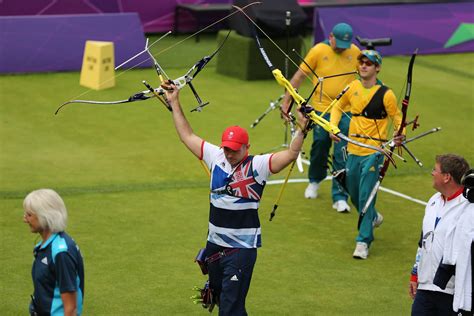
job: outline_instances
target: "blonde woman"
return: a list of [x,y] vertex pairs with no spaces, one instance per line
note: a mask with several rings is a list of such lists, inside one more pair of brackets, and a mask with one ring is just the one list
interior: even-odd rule
[[84,269],[82,256],[78,247],[73,239],[65,232],[67,220],[67,210],[61,197],[54,191],[50,189],[39,189],[28,194],[23,202],[24,214],[24,222],[28,224],[32,233],[38,233],[42,239],[33,249],[34,258],[32,272],[34,291],[30,305],[30,315],[81,315],[84,292]]

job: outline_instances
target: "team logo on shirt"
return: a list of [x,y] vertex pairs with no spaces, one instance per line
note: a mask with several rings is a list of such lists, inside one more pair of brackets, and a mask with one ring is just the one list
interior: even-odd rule
[[41,261],[43,264],[48,265],[48,262],[47,257],[44,257]]
[[232,195],[249,199],[257,200],[257,201],[261,199],[262,190],[260,185],[255,181],[252,170],[251,171],[252,162],[250,158],[249,160],[243,163],[239,168],[233,175],[232,180],[229,185],[232,189],[233,194]]

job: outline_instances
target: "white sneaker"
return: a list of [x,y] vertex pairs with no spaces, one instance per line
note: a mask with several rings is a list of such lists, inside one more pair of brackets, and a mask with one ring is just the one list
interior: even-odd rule
[[343,213],[344,212],[350,212],[350,207],[346,201],[344,200],[339,200],[335,202],[332,207],[337,210],[337,212]]
[[367,259],[367,258],[369,254],[368,246],[366,243],[362,242],[358,242],[357,241],[355,250],[353,254],[353,258],[360,259]]
[[315,182],[310,182],[307,187],[304,194],[305,198],[312,199],[316,199],[318,195],[318,192],[319,184]]
[[373,228],[378,227],[382,225],[384,219],[383,218],[382,214],[377,212],[377,217],[374,219],[373,224]]

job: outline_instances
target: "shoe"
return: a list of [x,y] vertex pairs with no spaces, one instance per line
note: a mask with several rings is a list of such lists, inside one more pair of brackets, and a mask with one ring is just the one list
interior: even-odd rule
[[350,212],[350,207],[346,201],[344,200],[339,200],[335,202],[332,207],[337,210],[337,212],[343,213],[344,212]]
[[367,259],[367,258],[369,254],[368,246],[366,243],[362,242],[358,242],[357,241],[355,250],[353,254],[353,258],[358,259]]
[[382,214],[377,212],[377,217],[374,219],[373,224],[373,228],[378,227],[382,225],[384,219],[383,218]]
[[304,194],[305,198],[312,199],[316,199],[318,195],[318,192],[319,184],[315,182],[310,182],[307,187]]

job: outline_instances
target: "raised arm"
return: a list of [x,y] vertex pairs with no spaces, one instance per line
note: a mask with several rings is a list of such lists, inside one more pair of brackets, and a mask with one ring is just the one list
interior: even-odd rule
[[[304,141],[305,133],[299,129],[298,129],[295,134],[287,150],[281,151],[276,153],[272,155],[271,162],[271,169],[272,173],[278,173],[287,166],[293,161],[297,159],[302,147]],[[298,113],[299,121],[299,125],[305,127],[307,123],[307,119],[303,117],[299,111]]]
[[166,96],[171,106],[173,119],[176,130],[180,139],[185,145],[196,157],[200,158],[201,152],[201,147],[203,140],[198,136],[194,133],[189,123],[184,114],[180,104],[179,97],[179,91],[175,85],[171,84],[166,84],[161,86],[166,90]]

